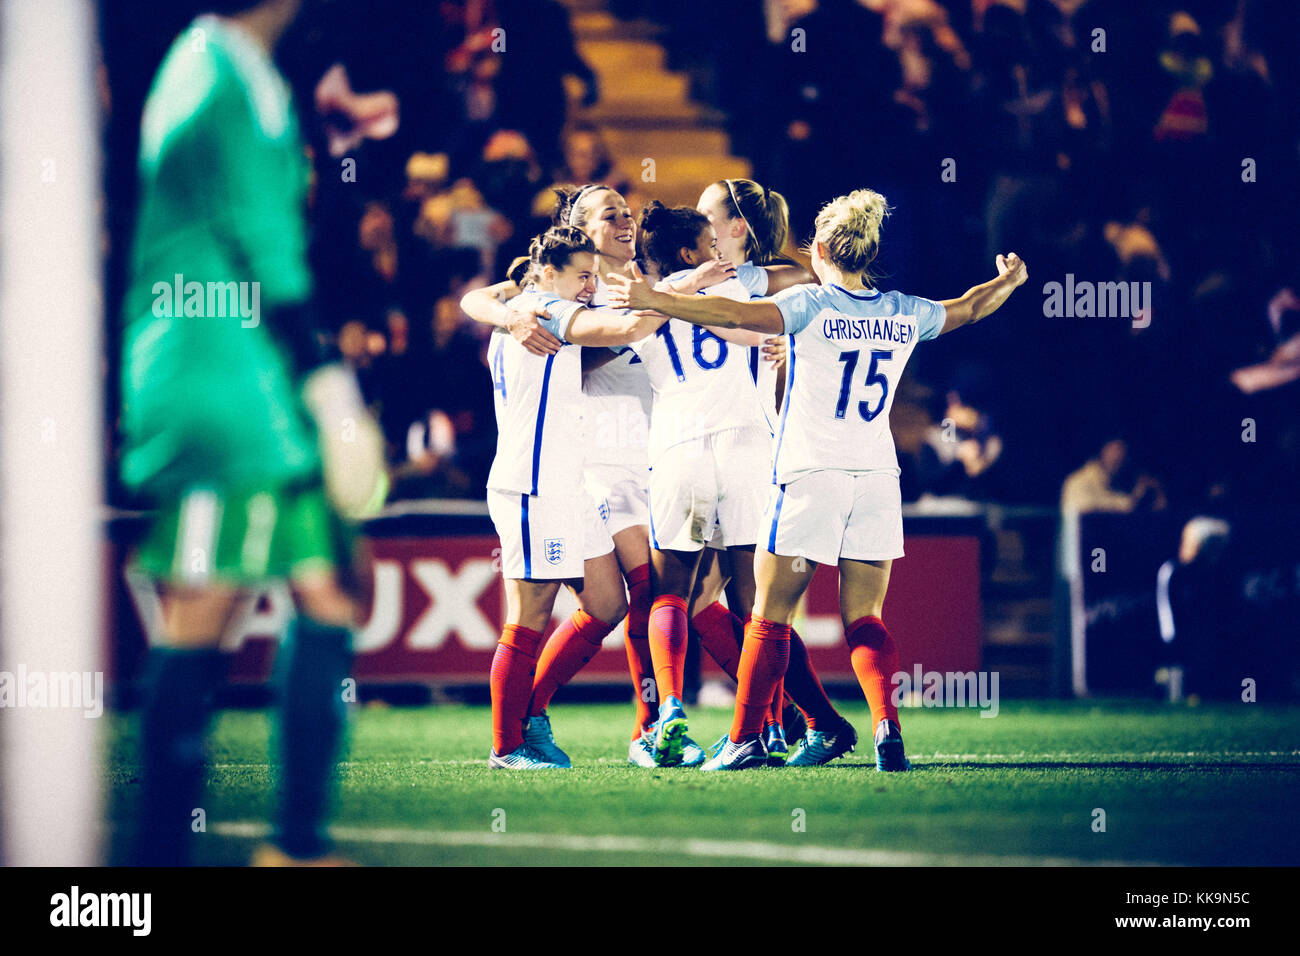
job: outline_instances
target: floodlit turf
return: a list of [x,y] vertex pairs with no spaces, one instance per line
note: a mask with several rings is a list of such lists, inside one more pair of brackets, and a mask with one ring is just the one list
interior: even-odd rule
[[[948,863],[1142,862],[1188,864],[1299,864],[1300,853],[1300,708],[1248,704],[1181,707],[1127,703],[1004,703],[997,718],[980,718],[975,710],[903,710],[902,723],[914,772],[888,775],[875,771],[864,704],[843,709],[864,739],[856,752],[825,767],[704,774],[694,770],[643,770],[626,764],[631,705],[556,706],[550,713],[558,742],[573,758],[573,770],[522,773],[487,769],[490,715],[483,707],[359,708],[353,715],[349,753],[340,771],[342,850],[361,863],[376,865],[494,864],[711,865],[730,863]],[[268,718],[262,711],[228,711],[216,723],[211,741],[207,829],[198,842],[201,863],[243,863],[269,810]],[[107,775],[116,860],[121,860],[122,835],[138,792],[134,720],[115,717]],[[690,736],[708,746],[729,726],[730,711],[698,709],[691,712]],[[1105,832],[1093,828],[1103,810]]]

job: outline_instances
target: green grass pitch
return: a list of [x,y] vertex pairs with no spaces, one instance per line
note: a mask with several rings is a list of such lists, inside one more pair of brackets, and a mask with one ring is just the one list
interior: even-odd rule
[[[683,769],[643,770],[625,763],[633,709],[629,705],[559,705],[551,710],[556,739],[575,761],[573,770],[523,773],[487,769],[491,717],[485,707],[359,708],[353,713],[347,754],[340,768],[340,801],[334,823],[343,853],[366,865],[605,865],[1115,863],[1274,865],[1300,863],[1300,708],[1247,704],[1179,707],[1127,702],[1004,703],[997,718],[980,718],[975,710],[904,709],[901,720],[915,772],[888,775],[875,771],[865,704],[842,708],[864,739],[856,752],[825,767],[708,774]],[[263,711],[224,711],[213,727],[205,829],[198,839],[198,863],[244,863],[268,815],[273,784],[267,756],[269,719]],[[124,837],[138,791],[134,719],[119,715],[112,720],[106,769],[112,862],[121,862]],[[730,711],[698,708],[690,712],[692,737],[707,746],[729,727]]]

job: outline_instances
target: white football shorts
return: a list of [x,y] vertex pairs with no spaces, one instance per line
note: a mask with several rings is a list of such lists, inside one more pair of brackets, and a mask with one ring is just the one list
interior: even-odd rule
[[603,499],[608,507],[607,527],[611,536],[634,526],[645,526],[649,524],[649,513],[648,468],[609,463],[588,463],[583,470],[583,480],[591,495],[599,501]]
[[762,515],[771,481],[771,436],[764,428],[740,428],[716,432],[672,445],[657,458],[650,475],[651,544],[658,550],[699,551],[707,544],[720,547],[752,546],[759,542]]
[[886,472],[853,473],[837,471],[816,471],[783,485],[771,485],[762,523],[762,535],[759,546],[777,555],[799,557],[821,564],[837,564],[840,558],[868,561],[902,558],[904,554],[901,496],[898,476]]
[[567,580],[584,578],[584,562],[612,552],[613,543],[606,525],[605,506],[587,494],[535,496],[489,490],[487,494],[489,513],[501,542],[502,575],[508,579],[547,580]]

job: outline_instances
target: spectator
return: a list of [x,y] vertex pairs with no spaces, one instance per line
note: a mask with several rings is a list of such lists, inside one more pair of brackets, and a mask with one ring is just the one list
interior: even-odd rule
[[1166,505],[1164,494],[1158,481],[1146,474],[1140,475],[1130,491],[1122,491],[1121,476],[1128,459],[1128,446],[1122,439],[1112,439],[1103,446],[1098,456],[1067,477],[1062,488],[1061,510],[1068,513],[1113,512],[1127,513],[1145,506],[1157,511]]
[[1002,455],[1002,440],[993,428],[988,415],[964,401],[957,391],[949,391],[942,419],[927,430],[926,443],[936,462],[936,469],[929,477],[928,492],[938,495],[957,495],[975,500],[985,500],[992,497],[989,473]]

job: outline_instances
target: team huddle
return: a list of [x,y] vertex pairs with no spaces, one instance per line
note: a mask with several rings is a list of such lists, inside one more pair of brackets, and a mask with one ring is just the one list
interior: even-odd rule
[[[871,289],[868,274],[886,207],[882,196],[862,189],[827,205],[818,216],[809,269],[781,256],[789,234],[785,199],[749,180],[721,180],[705,189],[696,209],[649,203],[635,223],[623,196],[601,184],[561,189],[553,223],[501,284],[468,293],[461,304],[474,319],[497,325],[488,352],[500,436],[486,497],[502,546],[507,612],[491,671],[493,768],[534,769],[570,766],[551,730],[546,706],[626,616],[625,644],[637,707],[628,758],[636,766],[701,766],[706,770],[825,763],[853,749],[857,733],[829,701],[790,622],[817,563],[838,563],[843,616],[854,669],[871,706],[878,767],[907,769],[897,715],[886,689],[898,656],[880,617],[891,561],[904,553],[897,467],[887,416],[912,346],[991,313],[1027,276],[1017,256],[998,257],[999,277],[943,303]],[[190,861],[193,813],[204,787],[204,740],[224,670],[220,639],[256,583],[286,580],[297,611],[277,660],[275,829],[253,858],[265,866],[336,863],[325,823],[345,720],[342,694],[365,601],[349,524],[377,513],[389,490],[381,432],[367,411],[353,371],[318,338],[304,204],[310,179],[289,88],[271,57],[298,4],[267,0],[200,17],[170,47],[146,100],[139,159],[139,204],[122,320],[122,482],[152,509],[131,563],[160,587],[162,636],[148,654],[140,712],[141,787],[131,860],[161,866]],[[682,694],[690,634],[738,684],[734,724],[711,758],[690,738]],[[239,278],[258,287],[266,320],[253,325],[157,309],[156,292],[181,274],[194,281]],[[348,119],[351,140],[392,135],[396,100],[321,82],[316,110]],[[575,592],[579,608],[543,642],[561,584]]]
[[[909,769],[889,680],[898,668],[898,652],[881,618],[892,559],[904,556],[899,471],[888,420],[897,385],[914,345],[992,313],[1028,275],[1017,255],[998,256],[998,277],[944,302],[873,289],[869,274],[887,204],[875,191],[857,190],[826,205],[817,217],[809,269],[781,255],[788,236],[788,211],[781,195],[743,178],[710,184],[695,209],[648,202],[637,223],[620,193],[598,184],[560,190],[551,228],[536,239],[505,282],[466,294],[461,306],[474,319],[497,326],[488,349],[499,435],[487,490],[489,511],[501,541],[507,612],[491,672],[493,734],[490,767],[544,770],[571,766],[553,734],[546,709],[555,692],[577,674],[626,615],[625,645],[638,708],[628,758],[635,766],[698,766],[705,770],[820,765],[854,750],[858,735],[828,699],[791,620],[818,564],[838,565],[842,613],[854,671],[871,709],[877,767],[889,771]],[[690,634],[738,685],[733,725],[709,757],[690,736],[682,699],[686,653]],[[573,591],[579,608],[542,642],[561,584]]]

